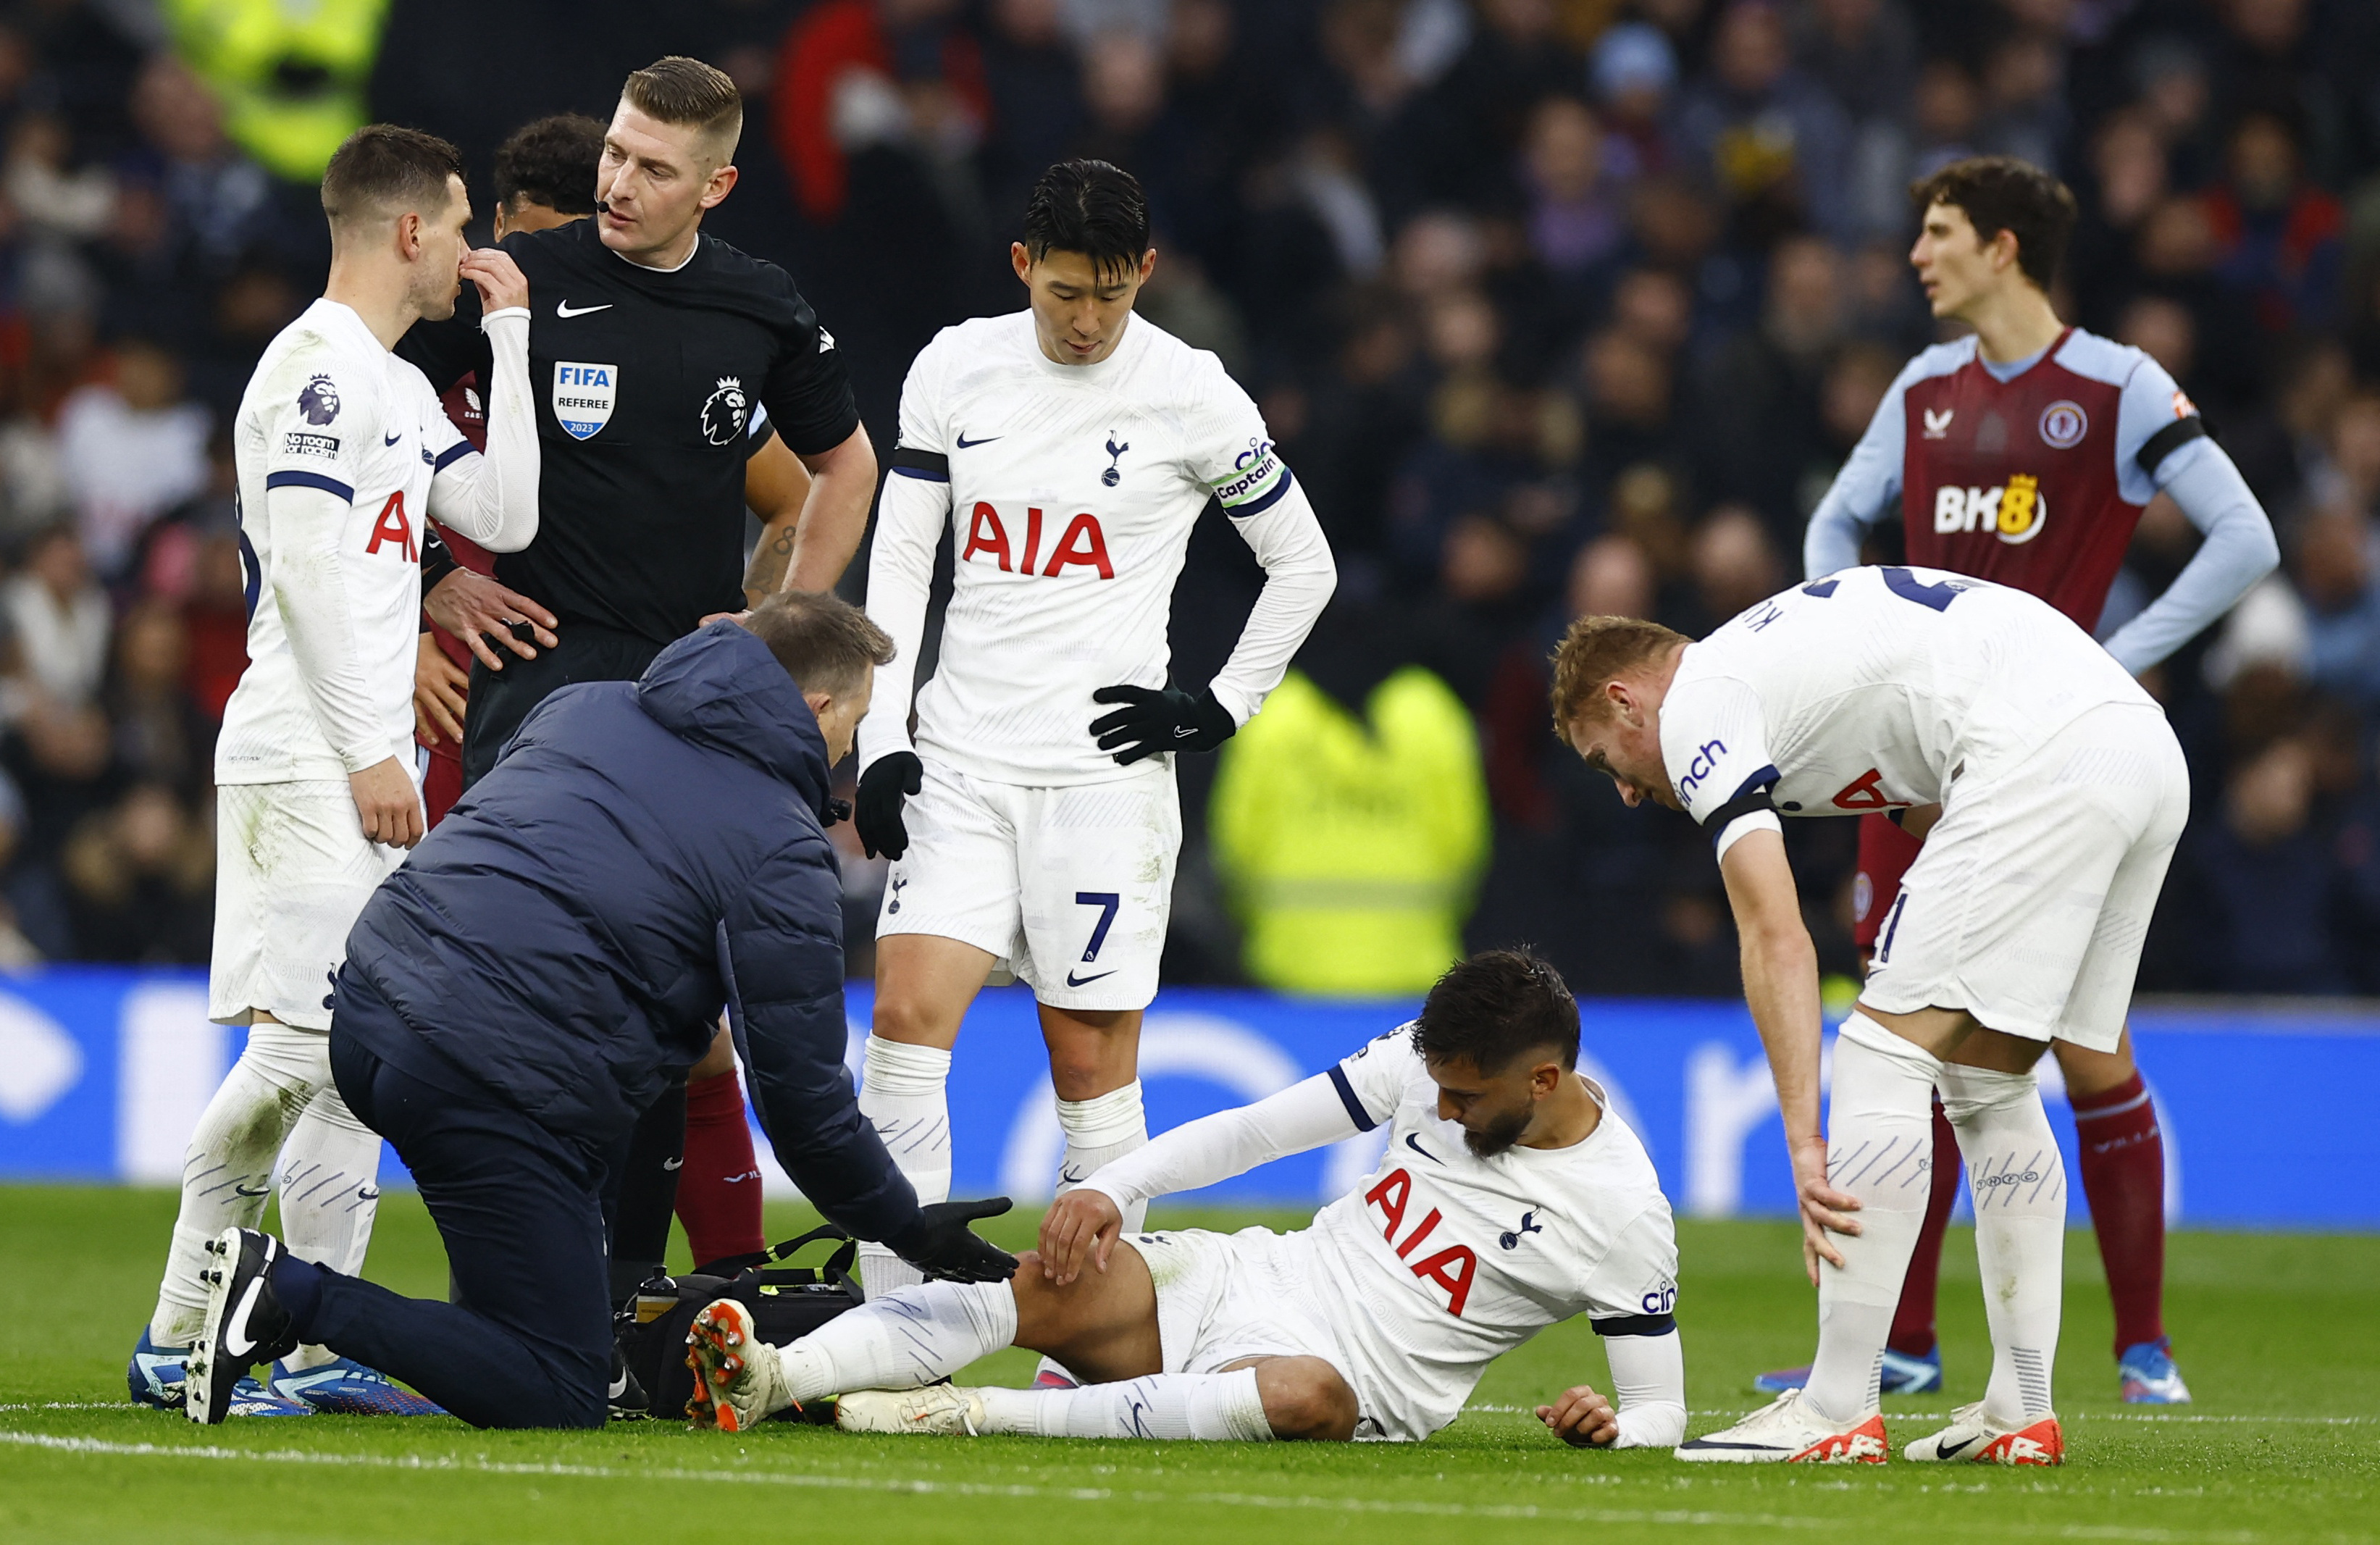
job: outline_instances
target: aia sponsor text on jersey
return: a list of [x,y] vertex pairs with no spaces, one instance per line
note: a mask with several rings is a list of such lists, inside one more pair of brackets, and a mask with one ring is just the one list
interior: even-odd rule
[[994,504],[978,500],[973,506],[960,562],[994,564],[1001,571],[1042,578],[1058,578],[1071,566],[1093,570],[1101,580],[1114,579],[1115,575],[1101,525],[1097,516],[1087,512],[1072,515],[1050,545],[1044,549],[1045,530],[1058,522],[1055,517],[1046,520],[1041,507],[1030,506],[1004,517]]

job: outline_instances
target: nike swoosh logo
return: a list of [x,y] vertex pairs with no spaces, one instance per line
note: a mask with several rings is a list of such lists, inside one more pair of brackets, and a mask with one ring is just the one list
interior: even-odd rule
[[246,1356],[258,1344],[244,1334],[246,1325],[263,1285],[263,1278],[261,1274],[250,1282],[237,1311],[230,1317],[234,1325],[241,1329],[226,1339],[223,1349],[227,1356],[236,1358]]
[[1070,1168],[1062,1168],[1060,1174],[1060,1180],[1066,1185],[1081,1185],[1087,1175],[1084,1174],[1078,1174]]
[[754,1171],[733,1176],[725,1177],[725,1184],[735,1184],[759,1178],[759,1172]]
[[612,308],[614,303],[605,303],[588,307],[573,308],[566,300],[557,303],[555,313],[559,318],[569,318],[589,314]]
[[401,432],[385,435],[383,442],[384,446],[395,446],[401,436]]
[[628,1375],[624,1371],[620,1377],[610,1383],[608,1390],[608,1398],[613,1401],[617,1401],[625,1393],[628,1386]]
[[662,1166],[664,1171],[674,1172],[681,1168],[684,1162],[682,1158],[665,1161]]
[[1070,971],[1065,982],[1071,987],[1078,987],[1089,984],[1117,973],[1111,970],[1078,979]]
[[962,432],[956,439],[956,448],[963,449],[971,448],[1001,439],[1005,436],[985,437],[970,441]]
[[1970,1445],[1966,1442],[1947,1442],[1937,1441],[1936,1458],[1939,1461],[1948,1461],[1959,1456]]
[[1416,1153],[1436,1162],[1442,1163],[1445,1162],[1420,1146],[1415,1136],[1409,1133],[1404,1141],[1410,1149]]
[[245,1186],[234,1186],[236,1194],[243,1197],[255,1198],[269,1195],[272,1185],[268,1184],[252,1188]]
[[380,1189],[375,1186],[365,1186],[358,1188],[357,1195],[358,1200],[366,1201],[378,1199],[381,1195]]

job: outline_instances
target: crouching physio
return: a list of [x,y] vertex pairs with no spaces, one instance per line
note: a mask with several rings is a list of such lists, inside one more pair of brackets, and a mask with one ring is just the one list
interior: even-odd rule
[[213,1241],[204,1324],[188,1366],[188,1413],[201,1423],[222,1421],[237,1378],[304,1339],[405,1380],[460,1417],[483,1427],[596,1427],[605,1421],[613,1343],[606,1271],[605,1179],[644,1109],[708,1050],[722,1004],[764,1127],[784,1169],[828,1218],[937,1277],[1004,1278],[1015,1262],[969,1232],[967,1221],[1005,1210],[1005,1201],[922,1207],[860,1111],[845,1069],[839,877],[826,834],[829,768],[846,752],[891,643],[855,609],[829,595],[772,595],[743,625],[720,620],[664,649],[638,681],[581,684],[555,691],[525,721],[492,770],[362,908],[337,982],[329,1065],[350,1109],[396,1147],[445,1243],[459,1301],[419,1301],[294,1257],[269,1235],[232,1228]]
[[[795,1406],[835,1399],[835,1423],[848,1430],[1200,1440],[1423,1440],[1454,1419],[1492,1358],[1568,1317],[1584,1314],[1605,1343],[1616,1401],[1582,1383],[1536,1411],[1555,1434],[1576,1446],[1669,1446],[1682,1439],[1686,1416],[1674,1307],[1676,1254],[1670,1210],[1645,1150],[1577,1064],[1578,1010],[1556,971],[1526,955],[1497,951],[1452,967],[1432,990],[1418,1019],[1378,1038],[1324,1073],[1254,1104],[1189,1122],[1107,1166],[1056,1203],[1013,1282],[929,1283],[878,1297],[782,1349],[759,1341],[744,1305],[722,1298],[699,1313],[689,1336],[696,1424],[735,1431]],[[1156,1196],[1204,1187],[1267,1162],[1387,1126],[1390,1142],[1374,1174],[1296,1231],[1121,1233],[1124,1210]],[[1045,1353],[1083,1381],[1075,1388],[963,1388],[936,1382],[1010,1344]]]

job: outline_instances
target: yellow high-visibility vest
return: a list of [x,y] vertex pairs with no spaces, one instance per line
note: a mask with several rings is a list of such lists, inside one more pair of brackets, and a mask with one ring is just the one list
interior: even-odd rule
[[390,0],[165,0],[163,8],[177,55],[214,90],[225,104],[226,132],[251,156],[275,176],[298,182],[319,182],[333,152],[348,135],[368,121],[365,89],[379,46]]
[[1292,670],[1258,715],[1224,746],[1210,809],[1211,849],[1245,929],[1245,968],[1261,984],[1289,991],[1354,995],[1403,994],[1422,991],[1463,954],[1461,932],[1490,841],[1488,797],[1474,724],[1463,702],[1439,677],[1419,666],[1406,666],[1374,688],[1360,722],[1298,671]]

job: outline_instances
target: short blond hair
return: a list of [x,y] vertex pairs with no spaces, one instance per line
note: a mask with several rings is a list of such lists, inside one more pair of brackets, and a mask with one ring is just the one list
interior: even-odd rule
[[1552,707],[1555,733],[1566,746],[1572,745],[1572,725],[1582,718],[1599,718],[1605,711],[1605,688],[1609,683],[1644,666],[1691,641],[1685,636],[1658,623],[1637,618],[1589,615],[1574,620],[1553,655]]
[[686,56],[670,55],[630,74],[622,87],[622,99],[659,123],[693,128],[715,147],[722,166],[732,161],[743,124],[743,103],[734,81],[722,71],[707,63]]

